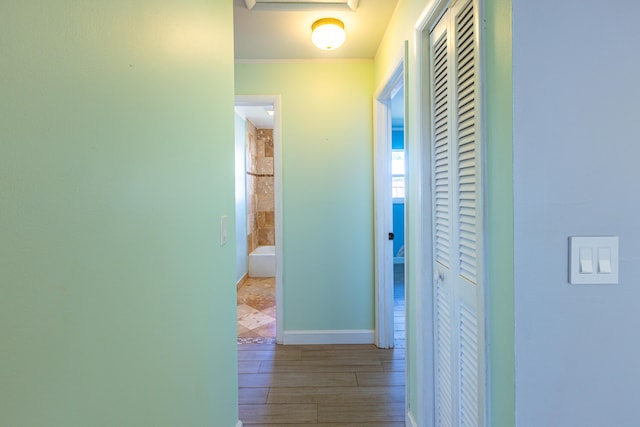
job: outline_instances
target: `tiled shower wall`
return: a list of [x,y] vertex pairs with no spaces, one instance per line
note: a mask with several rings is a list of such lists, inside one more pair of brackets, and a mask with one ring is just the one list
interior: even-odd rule
[[247,216],[248,250],[250,254],[258,246],[275,245],[274,196],[274,178],[273,173],[274,169],[273,148],[273,129],[257,129],[251,122],[247,121],[247,185]]

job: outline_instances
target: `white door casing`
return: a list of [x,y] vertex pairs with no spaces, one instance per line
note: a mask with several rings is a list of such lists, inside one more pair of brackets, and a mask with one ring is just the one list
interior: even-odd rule
[[374,154],[375,236],[375,344],[381,348],[392,348],[394,344],[394,312],[393,241],[389,239],[389,233],[393,231],[393,206],[391,184],[392,121],[391,112],[391,100],[398,90],[404,90],[404,59],[393,71],[382,88],[377,93],[374,101],[374,139],[375,143]]

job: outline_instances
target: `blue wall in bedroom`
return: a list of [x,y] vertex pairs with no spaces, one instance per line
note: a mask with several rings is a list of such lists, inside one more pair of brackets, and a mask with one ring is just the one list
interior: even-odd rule
[[404,201],[397,203],[397,202],[393,204],[393,230],[394,236],[393,247],[394,257],[398,257],[398,252],[404,244],[404,211],[405,206]]
[[[398,252],[403,245],[405,240],[404,231],[404,215],[405,207],[404,200],[393,203],[393,228],[394,238],[393,249],[394,257],[398,257]],[[404,130],[400,129],[401,130],[392,130],[392,149],[404,149]]]
[[400,129],[401,130],[392,130],[392,149],[404,149],[404,130]]

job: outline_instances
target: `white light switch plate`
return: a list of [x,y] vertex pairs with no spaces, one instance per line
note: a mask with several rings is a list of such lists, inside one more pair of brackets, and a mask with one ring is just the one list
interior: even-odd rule
[[220,231],[220,245],[222,246],[226,244],[228,240],[228,217],[226,216],[221,216]]
[[618,252],[619,240],[618,236],[575,236],[569,238],[570,265],[569,276],[569,282],[572,284],[618,284],[619,275],[618,260]]

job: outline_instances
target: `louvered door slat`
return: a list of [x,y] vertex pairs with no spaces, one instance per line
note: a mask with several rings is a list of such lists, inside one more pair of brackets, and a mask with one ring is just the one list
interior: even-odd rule
[[473,86],[473,80],[474,74],[473,63],[469,63],[466,67],[458,70],[458,93],[462,94],[465,96],[469,94],[468,89]]
[[[431,72],[433,76],[431,92],[432,114],[431,118],[432,132],[432,173],[433,191],[432,200],[434,216],[434,266],[443,272],[450,270],[452,237],[451,232],[451,152],[450,145],[451,131],[450,66],[447,31],[441,31],[437,35],[431,34]],[[454,405],[453,401],[455,352],[452,336],[456,328],[452,325],[453,315],[451,302],[452,292],[451,284],[440,280],[435,287],[435,293],[436,363],[437,408],[436,419],[438,427],[454,427]]]
[[467,139],[473,138],[473,134],[469,134],[459,140],[460,145],[458,151],[458,160],[462,167],[462,172],[466,171],[473,172],[473,169],[475,169],[475,149],[473,141],[469,142],[466,142]]
[[[456,19],[458,28],[466,28],[473,27],[473,21],[474,19],[473,12],[474,14],[473,5],[470,1],[457,16]],[[458,40],[463,39],[468,33],[468,31],[458,31]]]
[[458,356],[459,362],[460,384],[460,426],[478,426],[478,405],[477,401],[478,389],[478,371],[477,354],[478,350],[477,323],[477,318],[473,309],[469,309],[464,305],[460,305],[459,310],[459,352]]
[[476,215],[476,135],[477,131],[476,118],[476,89],[474,15],[473,5],[471,1],[456,15],[456,95],[457,149],[457,197],[458,213],[457,218],[459,231],[457,240],[458,250],[458,264],[460,276],[473,283],[477,283],[477,232],[475,219]]
[[[473,46],[472,43],[464,46],[460,47],[464,49],[470,49],[467,51],[461,51],[458,57],[457,74],[461,76],[464,76],[474,71],[474,55],[472,50]],[[464,79],[460,82],[462,83],[465,81]]]
[[433,168],[434,176],[435,223],[435,260],[447,268],[450,264],[450,211],[448,201],[450,197],[450,180],[449,176],[450,164],[450,153],[448,144],[449,136],[449,78],[447,50],[447,33],[445,32],[436,41],[433,46],[434,53],[433,60],[433,71],[434,77],[433,90],[433,104],[435,113],[433,127],[434,150],[433,154],[434,164]]
[[478,162],[477,61],[474,2],[470,1],[461,6],[455,17],[456,44],[455,48],[456,144],[456,220],[457,266],[459,278],[456,288],[458,328],[457,332],[458,408],[458,426],[476,426],[480,424],[479,413],[479,329],[477,311],[478,255],[478,187],[477,166]]
[[[475,98],[473,97],[473,93],[475,89],[473,85],[471,85],[467,88],[464,88],[462,92],[458,92],[458,100],[457,104],[459,121],[462,125],[467,120],[472,120],[475,116]],[[472,113],[471,117],[468,113]]]
[[452,414],[453,412],[453,406],[450,397],[453,391],[452,380],[452,342],[450,322],[445,319],[450,319],[452,314],[449,302],[448,290],[441,283],[436,287],[437,303],[437,308],[436,318],[438,319],[437,330],[437,346],[438,362],[437,369],[438,405],[438,427],[453,427],[453,422]]

